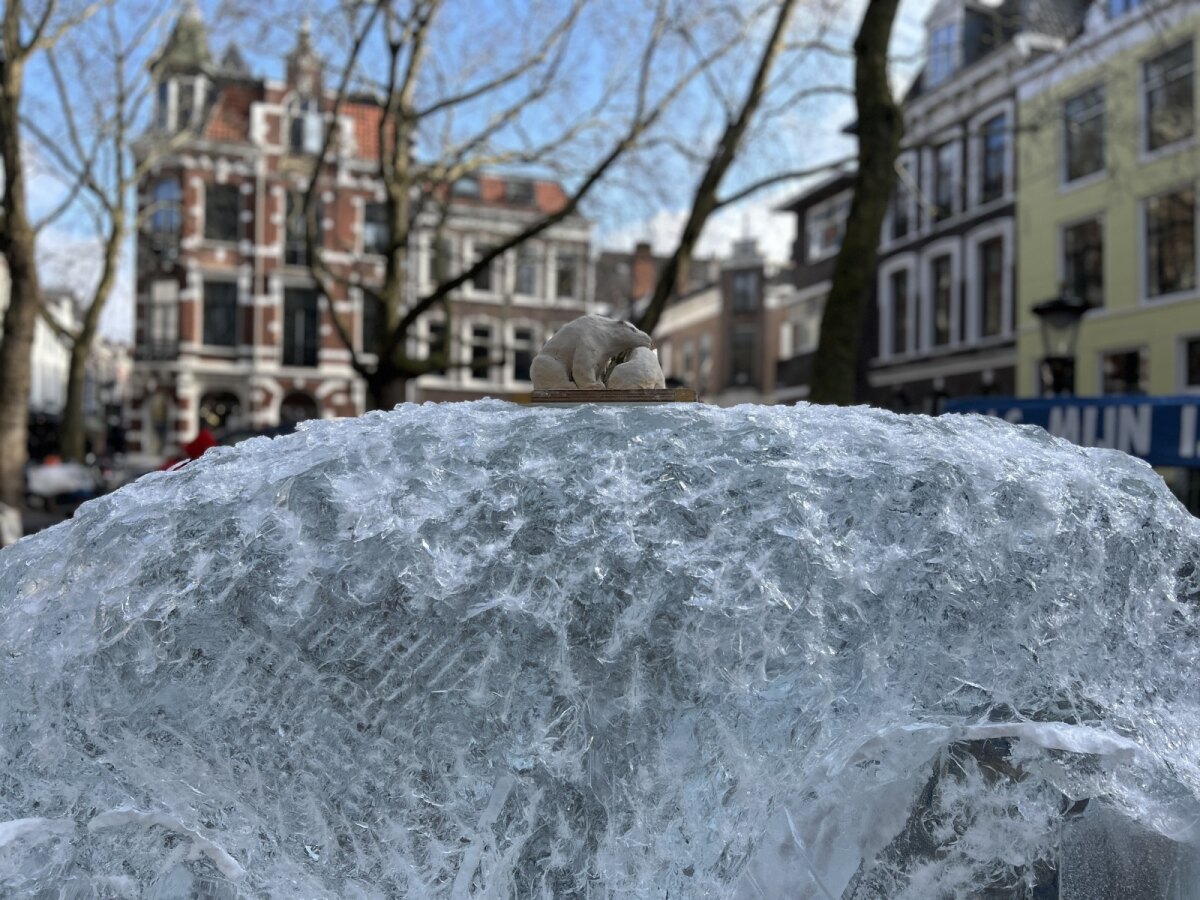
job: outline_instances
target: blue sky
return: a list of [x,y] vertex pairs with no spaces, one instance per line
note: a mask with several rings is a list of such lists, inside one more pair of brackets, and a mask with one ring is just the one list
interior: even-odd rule
[[[774,96],[778,112],[752,132],[724,186],[726,191],[774,172],[808,168],[853,154],[855,144],[840,131],[853,117],[852,97],[824,94],[792,104],[781,102],[793,92],[815,84],[851,86],[852,64],[835,56],[809,54],[788,59],[787,75]],[[584,213],[594,220],[596,248],[629,249],[637,240],[649,240],[660,250],[669,251],[684,221],[699,167],[679,154],[665,151],[643,157],[637,166],[626,166],[587,203]],[[623,28],[636,37],[647,6],[642,0],[594,0],[572,40],[570,54],[556,85],[557,97],[523,115],[523,126],[535,138],[553,132],[556,116],[568,117],[632,64],[637,50],[632,37],[625,46]],[[329,56],[337,56],[339,23],[324,0],[291,3],[275,0],[254,4],[239,0],[202,0],[199,5],[211,29],[211,50],[218,56],[235,40],[255,74],[279,78],[301,14],[313,15],[319,47]],[[564,0],[449,0],[443,56],[434,60],[448,79],[461,71],[468,82],[478,33],[499,33],[506,19],[536,10],[549,26],[568,6]],[[727,253],[731,240],[755,236],[770,259],[786,260],[794,234],[794,218],[771,211],[804,184],[793,182],[762,192],[714,217],[702,238],[701,253]],[[736,54],[718,69],[713,84],[695,84],[673,110],[672,129],[682,143],[705,154],[722,124],[713,91],[721,88],[737,99],[745,91],[754,53]],[[85,288],[97,277],[96,246],[87,217],[76,211],[45,230],[40,245],[46,264],[43,282]],[[796,19],[796,33],[808,36],[821,22],[828,41],[849,48],[866,0],[809,0]],[[903,0],[894,38],[897,83],[911,79],[924,36],[922,22],[933,0]],[[126,255],[117,290],[103,319],[103,331],[111,337],[132,338],[132,247]],[[29,192],[36,211],[47,209],[62,193],[63,187],[45,172],[53,168],[43,156],[34,154],[37,171]],[[507,47],[481,49],[479,57],[496,66],[524,51],[518,41],[536,42],[537,34],[526,34]],[[124,0],[117,8],[141,14],[167,11],[174,16],[171,0]],[[31,73],[32,105],[41,111],[50,97],[45,71]],[[467,110],[454,126],[470,131],[492,111],[487,105]],[[595,142],[575,145],[570,152],[582,160],[605,143],[599,133]],[[368,65],[378,58],[376,47],[367,49]],[[131,29],[137,24],[132,16],[121,25]],[[679,61],[666,59],[664,72]]]

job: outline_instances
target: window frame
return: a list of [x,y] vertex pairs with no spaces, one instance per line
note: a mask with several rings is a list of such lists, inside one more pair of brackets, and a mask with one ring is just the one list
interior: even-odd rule
[[[887,247],[900,245],[911,240],[920,233],[918,198],[920,192],[919,171],[919,153],[915,150],[906,150],[897,155],[896,168],[907,171],[910,181],[917,187],[916,191],[904,184],[897,172],[885,216],[881,246]],[[904,200],[906,228],[902,235],[895,235],[897,199],[902,195]]]
[[[756,386],[755,360],[760,354],[758,329],[754,325],[744,324],[737,324],[730,329],[729,336],[728,383],[731,387],[752,387]],[[747,364],[744,380],[739,380],[740,372],[738,368],[737,340],[738,336],[750,336]],[[703,372],[698,374],[698,381]]]
[[[731,275],[730,286],[730,311],[737,314],[746,314],[758,312],[759,307],[759,296],[760,282],[758,270],[752,269],[735,270]],[[749,284],[748,293],[746,288]]]
[[[154,208],[149,217],[148,223],[150,234],[162,237],[181,237],[183,221],[183,186],[180,178],[173,176],[165,176],[157,179],[152,186],[150,202]],[[161,189],[172,184],[176,190],[173,198],[164,198],[160,196]],[[162,222],[166,219],[173,221],[173,227],[165,227]],[[165,204],[160,209],[157,205],[161,203]]]
[[[1189,36],[1168,49],[1141,60],[1139,76],[1139,149],[1143,161],[1168,155],[1193,145],[1197,136],[1197,102],[1196,79],[1197,75],[1196,42]],[[1153,89],[1149,83],[1149,67],[1154,63],[1186,47],[1191,49],[1190,68],[1186,81],[1191,91],[1191,129],[1189,133],[1171,142],[1154,147],[1150,146],[1151,113],[1150,104],[1150,91],[1163,88],[1166,84],[1158,84]]]
[[[1144,344],[1121,346],[1100,349],[1096,351],[1096,395],[1102,397],[1126,397],[1146,396],[1150,395],[1150,375],[1149,371],[1150,355],[1148,346]],[[1139,357],[1139,382],[1144,382],[1145,388],[1138,392],[1110,393],[1105,391],[1105,369],[1104,362],[1107,357],[1133,353],[1137,353]]]
[[[390,242],[390,231],[387,219],[387,204],[381,201],[367,200],[361,206],[362,210],[361,241],[363,255],[385,256]],[[374,233],[375,229],[381,229],[385,240],[383,247],[379,248],[375,243],[368,241],[368,234]],[[383,217],[383,222],[372,222],[368,215],[368,211],[372,207],[382,209]]]
[[[219,277],[205,277],[201,282],[201,317],[200,342],[206,349],[219,349],[225,351],[235,351],[241,342],[240,303],[240,288],[236,279]],[[232,297],[230,327],[230,338],[228,342],[210,340],[210,306],[209,287],[218,285],[224,288],[232,288]],[[227,302],[230,298],[226,297],[223,301]]]
[[[1009,99],[992,104],[973,117],[968,124],[968,165],[971,176],[968,180],[966,203],[968,208],[986,207],[1011,201],[1014,187],[1015,121],[1015,104]],[[1003,118],[1001,164],[999,192],[995,197],[984,198],[983,179],[988,153],[988,126]],[[961,182],[961,170],[958,176]]]
[[[310,369],[320,366],[321,332],[321,293],[314,285],[288,284],[283,287],[280,302],[281,319],[280,326],[280,365],[284,367]],[[305,293],[311,294],[313,298],[313,312],[314,332],[313,339],[310,343],[305,334],[303,342],[291,341],[294,346],[302,346],[301,362],[289,361],[289,350],[288,331],[289,327],[288,304],[288,292]],[[310,357],[310,349],[312,362],[307,361]]]
[[[917,308],[922,299],[918,286],[918,257],[912,253],[906,253],[887,260],[878,268],[879,328],[877,356],[880,360],[887,361],[908,357],[921,350],[920,336],[917,329],[920,319]],[[907,305],[905,318],[906,346],[898,352],[892,342],[895,330],[894,323],[895,309],[892,288],[894,276],[903,272],[906,277]]]
[[[1142,306],[1153,306],[1194,297],[1200,294],[1200,191],[1195,181],[1187,181],[1174,187],[1142,198],[1139,203],[1139,246],[1140,254],[1138,295]],[[1190,190],[1193,196],[1192,217],[1192,286],[1166,293],[1150,295],[1149,282],[1151,267],[1149,226],[1150,204],[1154,200]]]
[[[1058,224],[1057,228],[1058,246],[1058,283],[1066,285],[1069,289],[1078,293],[1068,271],[1067,242],[1067,232],[1095,222],[1099,226],[1100,244],[1100,284],[1101,302],[1090,307],[1097,310],[1107,308],[1107,282],[1105,269],[1107,258],[1107,218],[1103,212],[1096,213],[1072,219]],[[1084,295],[1082,299],[1089,300]]]
[[[553,299],[557,301],[566,300],[580,300],[581,274],[583,254],[573,249],[564,251],[565,248],[560,247],[555,249],[554,262],[554,292]],[[564,259],[572,261],[570,291],[566,293],[562,291],[562,276]]]
[[1192,332],[1180,336],[1177,342],[1176,379],[1177,389],[1180,393],[1193,394],[1200,394],[1200,380],[1193,384],[1188,381],[1188,363],[1187,352],[1189,344],[1194,343],[1200,346],[1200,332]]
[[[806,210],[804,219],[805,261],[810,264],[834,257],[839,250],[845,234],[845,225],[852,199],[852,190],[845,189],[811,206]],[[843,205],[846,212],[837,223],[838,236],[835,242],[827,246],[822,239],[820,248],[814,248],[814,232],[819,220],[824,224],[822,217],[831,216],[836,219]]]
[[[1012,340],[1015,333],[1016,291],[1014,272],[1016,241],[1013,219],[1007,217],[988,222],[975,228],[965,236],[963,250],[966,255],[961,269],[964,275],[959,289],[966,291],[961,306],[966,321],[961,330],[962,342],[959,346],[989,345]],[[994,239],[1001,240],[1001,329],[998,334],[984,335],[981,247]]]
[[[1092,84],[1074,93],[1061,102],[1059,119],[1061,131],[1059,180],[1062,187],[1071,188],[1091,183],[1096,180],[1106,177],[1108,169],[1108,93],[1106,84],[1101,81]],[[1090,123],[1096,119],[1100,119],[1100,135],[1102,139],[1099,165],[1096,169],[1071,177],[1071,129],[1067,122]],[[1082,119],[1068,119],[1068,106],[1083,100],[1093,94],[1098,95],[1098,102],[1092,107],[1089,115]]]
[[[211,182],[204,185],[204,224],[202,233],[204,241],[211,243],[230,244],[238,244],[241,239],[241,193],[239,185],[227,182],[223,183]],[[213,236],[210,231],[216,218],[212,213],[218,211],[215,206],[215,200],[218,194],[231,194],[233,199],[232,210],[233,224],[232,237],[222,236]]]
[[952,336],[964,333],[960,322],[966,301],[962,296],[962,242],[955,236],[932,242],[922,249],[920,268],[919,292],[921,308],[918,325],[922,331],[918,336],[917,353],[939,354],[952,351],[962,345],[953,341],[946,344],[935,344],[934,339],[935,329],[932,269],[934,260],[947,255],[951,261],[950,331]]

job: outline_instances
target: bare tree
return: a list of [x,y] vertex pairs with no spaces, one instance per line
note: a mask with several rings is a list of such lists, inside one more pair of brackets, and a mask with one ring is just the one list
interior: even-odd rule
[[43,317],[70,349],[66,397],[59,434],[61,455],[70,460],[83,460],[86,446],[85,395],[87,367],[103,312],[115,288],[122,252],[129,235],[158,210],[152,204],[132,213],[136,185],[160,158],[187,135],[187,129],[166,145],[155,145],[136,160],[132,146],[145,109],[152,100],[152,86],[144,59],[173,5],[167,1],[136,7],[126,3],[119,17],[115,4],[108,6],[85,27],[78,28],[60,47],[47,50],[46,59],[54,89],[54,118],[62,127],[50,128],[41,117],[27,116],[23,124],[40,150],[71,182],[81,184],[80,211],[90,217],[99,247],[99,277],[89,289],[77,328],[59,322],[43,307]]
[[[768,40],[764,43],[753,80],[743,102],[728,118],[695,192],[690,212],[677,246],[658,278],[653,295],[638,324],[643,331],[652,333],[669,299],[675,292],[678,284],[685,281],[689,264],[706,222],[721,203],[718,194],[721,183],[737,155],[745,135],[767,92],[772,70],[784,51],[790,23],[798,4],[795,0],[781,0]],[[748,196],[749,191],[741,191],[741,197]]]
[[811,402],[848,405],[855,403],[856,386],[861,336],[876,265],[878,239],[895,179],[895,165],[903,130],[903,115],[893,95],[888,76],[888,49],[899,0],[869,0],[854,48],[856,61],[855,88],[857,107],[858,165],[853,186],[853,196],[822,319],[810,396]]
[[[389,233],[383,284],[362,287],[368,302],[379,303],[382,326],[374,337],[372,363],[355,351],[351,330],[330,305],[334,325],[368,388],[370,405],[387,408],[404,399],[407,381],[448,365],[448,343],[428,354],[409,353],[410,339],[420,318],[436,308],[449,320],[454,292],[506,253],[578,213],[584,200],[628,158],[664,139],[663,122],[692,85],[716,62],[735,50],[774,0],[746,15],[736,3],[700,2],[681,7],[658,0],[638,33],[618,35],[623,44],[637,49],[628,65],[616,66],[591,98],[582,103],[568,76],[578,26],[589,5],[582,0],[561,4],[530,4],[527,19],[512,22],[514,36],[525,35],[522,52],[516,57],[490,61],[481,51],[465,74],[439,42],[446,39],[438,18],[445,15],[445,0],[382,0],[369,4],[352,4],[346,14],[357,24],[341,72],[334,118],[362,71],[384,76],[373,80],[382,108],[377,175],[384,188]],[[484,251],[458,272],[450,272],[440,239],[449,221],[453,184],[482,170],[514,166],[533,167],[563,175],[570,185],[564,203]],[[318,198],[328,173],[324,164],[314,167],[304,201],[312,273],[327,298],[349,285],[344,277],[325,261],[317,219]],[[409,276],[417,230],[433,231],[434,287],[418,295]],[[331,129],[319,160],[328,161],[334,136]],[[364,60],[370,46],[384,46],[371,61]]]
[[33,56],[52,47],[68,30],[94,13],[99,3],[66,13],[55,0],[47,0],[35,14],[22,0],[7,0],[0,25],[0,159],[4,172],[4,188],[0,206],[0,253],[7,262],[11,283],[11,298],[4,317],[3,337],[0,341],[0,501],[15,509],[22,508],[24,496],[24,468],[27,457],[27,428],[31,349],[35,322],[42,302],[35,251],[38,222],[32,221],[26,187],[27,165],[22,146],[21,109],[25,94],[27,69]]

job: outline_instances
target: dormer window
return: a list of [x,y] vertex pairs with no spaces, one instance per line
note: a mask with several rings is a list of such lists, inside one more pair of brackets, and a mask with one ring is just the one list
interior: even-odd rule
[[289,127],[289,148],[291,152],[315,155],[321,151],[323,140],[323,123],[317,101],[310,97],[303,97],[293,102]]
[[510,181],[506,183],[506,201],[515,205],[532,205],[534,200],[534,186],[532,182],[526,181]]
[[155,122],[158,129],[162,131],[170,130],[170,82],[164,81],[158,84],[156,94]]
[[935,87],[946,81],[955,72],[957,61],[958,29],[957,23],[948,23],[935,28],[930,34],[928,71],[930,87]]

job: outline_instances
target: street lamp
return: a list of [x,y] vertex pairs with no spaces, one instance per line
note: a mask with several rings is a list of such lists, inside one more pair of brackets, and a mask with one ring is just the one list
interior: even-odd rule
[[1044,301],[1033,307],[1032,311],[1040,320],[1044,354],[1041,366],[1043,392],[1053,396],[1074,394],[1075,352],[1082,317],[1091,307],[1086,301],[1068,291],[1064,285],[1058,296]]

